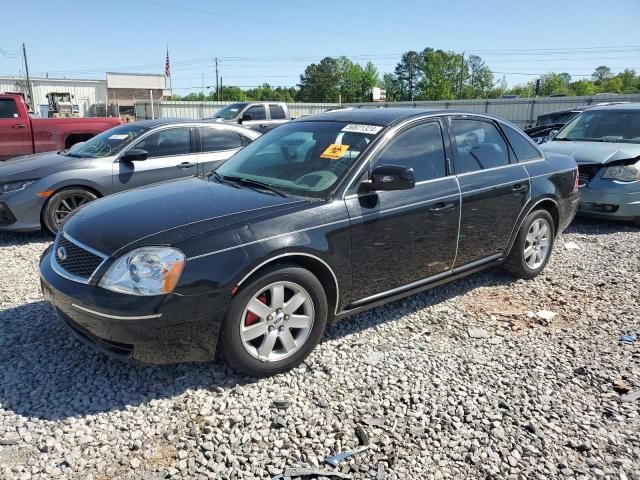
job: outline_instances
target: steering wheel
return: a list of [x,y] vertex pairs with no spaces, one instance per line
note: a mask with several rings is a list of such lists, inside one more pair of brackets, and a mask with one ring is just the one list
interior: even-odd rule
[[304,185],[316,188],[319,185],[325,185],[329,186],[337,180],[337,176],[333,172],[325,170],[318,170],[307,173],[300,177],[296,179],[294,183],[298,185]]

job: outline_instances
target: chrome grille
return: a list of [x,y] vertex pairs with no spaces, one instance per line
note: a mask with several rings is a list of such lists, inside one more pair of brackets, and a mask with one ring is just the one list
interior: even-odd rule
[[105,258],[95,254],[71,241],[63,235],[59,235],[56,241],[52,255],[54,260],[61,269],[73,276],[88,280],[94,272],[100,265]]

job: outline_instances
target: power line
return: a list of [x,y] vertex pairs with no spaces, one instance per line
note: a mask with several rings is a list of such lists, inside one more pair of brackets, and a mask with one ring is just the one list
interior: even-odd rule
[[13,58],[11,59],[18,58],[22,55],[22,50],[20,49],[13,53],[7,51],[1,48],[0,49],[0,54],[8,58]]

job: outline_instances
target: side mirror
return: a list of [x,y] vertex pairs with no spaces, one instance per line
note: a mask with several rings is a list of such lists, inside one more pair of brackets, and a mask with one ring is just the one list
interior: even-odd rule
[[239,121],[240,125],[241,124],[246,121],[251,121],[253,120],[252,115],[248,114],[243,114],[241,119]]
[[129,150],[122,155],[121,160],[130,162],[137,161],[145,161],[148,157],[148,153],[146,150],[133,148]]
[[366,184],[369,191],[382,191],[405,190],[414,188],[415,184],[415,174],[412,168],[393,165],[380,165],[371,171],[370,181]]

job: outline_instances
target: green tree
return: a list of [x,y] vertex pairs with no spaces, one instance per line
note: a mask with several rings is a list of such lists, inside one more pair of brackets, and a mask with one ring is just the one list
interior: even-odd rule
[[338,98],[340,83],[340,79],[338,69],[338,63],[336,59],[330,57],[326,57],[321,60],[319,64],[312,64],[306,67],[304,74],[300,75],[299,91],[298,96],[299,100],[307,102],[335,102]]
[[597,89],[593,82],[585,79],[584,79],[573,82],[569,86],[572,95],[579,96],[585,96],[592,95],[597,93]]
[[566,95],[571,93],[567,81],[567,76],[570,81],[570,77],[567,73],[559,74],[551,72],[552,73],[545,74],[540,77],[541,84],[540,91],[540,96],[546,96],[564,94]]
[[385,89],[386,95],[386,101],[398,101],[401,99],[402,91],[400,83],[397,78],[393,73],[385,73],[382,78],[381,84],[381,88]]
[[419,65],[421,61],[420,55],[415,51],[408,51],[403,54],[400,61],[395,68],[395,77],[399,88],[401,100],[414,100],[416,86],[419,80]]
[[610,68],[606,66],[598,66],[592,75],[592,79],[594,82],[599,83],[603,81],[612,77],[612,72]]
[[492,89],[494,84],[494,75],[481,57],[474,55],[470,55],[466,63],[468,70],[468,79],[463,88],[463,98],[480,98],[487,97]]
[[420,78],[417,85],[418,89],[418,98],[422,100],[440,100],[453,99],[460,95],[459,82],[468,77],[468,67],[462,61],[462,56],[451,51],[435,50],[431,48],[426,48],[421,52],[419,66]]

